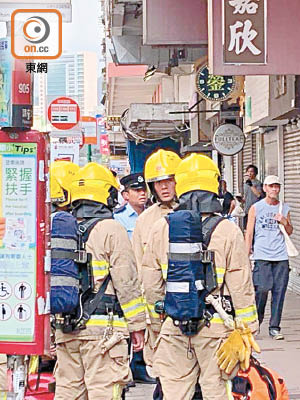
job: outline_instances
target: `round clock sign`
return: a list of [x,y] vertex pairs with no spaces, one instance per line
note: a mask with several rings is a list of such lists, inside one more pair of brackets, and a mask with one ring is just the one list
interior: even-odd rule
[[228,98],[235,88],[235,80],[234,76],[227,76],[213,75],[209,73],[207,65],[205,65],[198,70],[196,77],[196,85],[198,93],[204,98],[210,101],[223,101]]

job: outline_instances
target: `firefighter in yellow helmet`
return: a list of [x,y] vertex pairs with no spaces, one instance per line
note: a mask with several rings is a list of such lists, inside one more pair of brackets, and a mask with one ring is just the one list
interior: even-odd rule
[[70,191],[72,180],[74,176],[79,170],[79,166],[76,164],[68,161],[58,160],[51,163],[50,168],[50,190],[51,202],[54,208],[58,208],[61,210],[68,210],[70,206],[71,200],[71,196]]
[[236,225],[217,214],[222,210],[217,196],[218,192],[219,169],[209,157],[199,154],[192,154],[180,162],[175,174],[176,190],[180,205],[174,212],[156,222],[150,232],[142,263],[142,278],[147,306],[150,311],[151,328],[159,335],[154,355],[154,367],[162,385],[164,400],[183,400],[192,398],[196,382],[200,383],[204,400],[224,400],[229,398],[226,380],[240,361],[242,368],[247,368],[252,348],[259,351],[251,332],[257,331],[258,325],[251,271],[242,233]]
[[175,181],[174,177],[176,169],[182,159],[174,152],[161,149],[153,153],[146,161],[144,171],[145,182],[147,182],[152,194],[155,198],[156,202],[141,214],[137,220],[133,235],[133,246],[135,255],[137,262],[138,270],[140,271],[144,248],[147,242],[148,233],[154,222],[163,216],[168,214],[173,209],[176,204]]
[[[153,225],[157,220],[171,212],[176,205],[175,181],[174,177],[176,169],[182,159],[174,152],[161,149],[152,154],[146,161],[144,169],[144,176],[153,196],[155,197],[156,202],[142,213],[137,219],[135,228],[133,233],[132,242],[134,252],[136,259],[139,274],[141,274],[141,268],[144,249],[148,240],[149,231]],[[148,325],[146,337],[146,342],[144,352],[144,357],[146,364],[152,366],[152,357],[154,344],[156,337]]]
[[117,400],[123,398],[122,392],[124,387],[131,379],[127,340],[131,337],[134,351],[140,351],[144,345],[145,314],[134,256],[126,230],[120,223],[113,219],[112,211],[117,199],[118,184],[114,176],[106,167],[93,163],[87,163],[74,177],[71,187],[73,214],[77,219],[87,253],[91,254],[91,269],[93,280],[93,286],[83,304],[83,316],[75,329],[69,333],[56,329],[56,336],[58,367],[56,374],[56,400],[64,400],[75,399],[81,400],[94,399]]

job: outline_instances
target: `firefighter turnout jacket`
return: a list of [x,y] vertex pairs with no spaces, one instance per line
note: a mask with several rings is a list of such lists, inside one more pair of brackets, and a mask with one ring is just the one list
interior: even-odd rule
[[105,293],[109,295],[116,295],[120,303],[124,316],[114,315],[112,319],[107,315],[92,315],[86,325],[86,329],[81,330],[70,334],[64,333],[60,330],[56,330],[56,343],[67,342],[74,339],[101,339],[106,328],[110,326],[116,331],[122,332],[125,336],[129,336],[129,333],[142,330],[146,328],[145,315],[145,308],[142,301],[140,285],[138,280],[135,260],[131,245],[125,228],[118,222],[112,219],[105,219],[98,222],[90,232],[86,245],[86,252],[92,254],[92,269],[95,287],[93,291],[97,292],[101,286],[106,276],[110,273],[111,279]]
[[[241,230],[233,223],[225,219],[218,224],[212,234],[208,249],[215,253],[215,262],[218,287],[211,293],[214,295],[220,295],[221,291],[223,296],[230,296],[234,308],[235,316],[240,318],[248,324],[252,331],[256,331],[258,327],[257,313],[256,309],[254,289],[252,281],[250,264],[248,259],[243,236]],[[165,218],[162,218],[155,223],[149,235],[148,241],[146,246],[142,263],[142,279],[147,306],[151,322],[151,329],[157,333],[161,330],[163,334],[176,335],[181,335],[180,329],[174,325],[170,317],[167,317],[162,327],[160,319],[160,315],[155,312],[154,307],[156,302],[164,300],[168,266],[169,236],[169,226]],[[218,313],[215,312],[209,326],[204,326],[197,335],[210,338],[224,338],[231,332],[224,324]]]
[[135,228],[133,234],[132,243],[135,256],[137,264],[138,271],[140,277],[141,271],[142,261],[146,244],[147,244],[150,232],[153,226],[156,221],[170,213],[177,204],[174,200],[170,206],[159,202],[154,204],[143,212],[137,219]]

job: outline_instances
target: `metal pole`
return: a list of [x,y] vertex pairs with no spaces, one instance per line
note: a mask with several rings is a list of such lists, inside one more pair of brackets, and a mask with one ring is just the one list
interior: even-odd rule
[[222,110],[199,110],[194,111],[177,111],[169,112],[169,114],[181,114],[198,113],[215,113],[219,112],[219,114]]

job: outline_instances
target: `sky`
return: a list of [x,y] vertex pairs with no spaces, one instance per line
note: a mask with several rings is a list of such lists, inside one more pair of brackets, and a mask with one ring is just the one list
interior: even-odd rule
[[[69,52],[88,51],[92,51],[97,52],[100,57],[101,51],[101,39],[100,28],[98,18],[100,14],[100,5],[98,0],[72,0],[72,23],[63,23],[62,40],[63,38],[63,51]],[[6,35],[5,23],[0,23],[0,38]]]
[[62,34],[63,44],[63,51],[71,52],[84,51],[84,50],[97,52],[100,57],[101,51],[101,39],[98,18],[100,14],[100,6],[98,0],[72,0],[72,23],[63,23],[63,30]]

